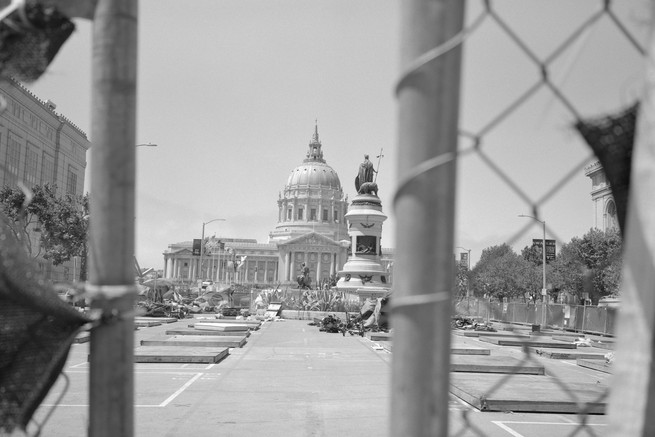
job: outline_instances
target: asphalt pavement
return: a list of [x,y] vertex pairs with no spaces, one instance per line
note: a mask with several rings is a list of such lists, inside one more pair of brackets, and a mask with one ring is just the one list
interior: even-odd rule
[[[364,337],[321,332],[307,320],[264,322],[260,329],[252,332],[243,347],[230,349],[230,355],[216,364],[162,363],[135,363],[135,435],[164,437],[245,436],[341,436],[362,435],[389,436],[391,353]],[[573,414],[483,413],[451,395],[451,435],[503,437],[531,437],[565,435],[574,430],[579,419]],[[87,436],[88,410],[88,343],[74,344],[64,370],[70,383],[66,389],[64,379],[60,378],[35,414],[36,421],[41,422],[51,409],[52,415],[43,426],[41,436]],[[164,338],[167,330],[185,328],[191,322],[187,320],[135,330],[135,345],[146,339]],[[605,416],[592,416],[589,421],[591,427],[575,435],[605,435]],[[594,371],[550,360],[560,374],[582,372],[588,377],[605,377]],[[507,352],[513,354],[521,352],[496,347],[495,353]],[[465,339],[472,344],[480,345],[476,339]],[[35,432],[32,424],[27,431]]]

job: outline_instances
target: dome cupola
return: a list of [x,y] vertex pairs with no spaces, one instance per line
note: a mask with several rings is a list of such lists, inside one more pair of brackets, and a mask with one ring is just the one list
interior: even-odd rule
[[316,124],[315,131],[309,144],[305,159],[302,164],[293,169],[288,178],[285,190],[294,189],[299,186],[319,186],[341,191],[341,186],[339,178],[336,172],[328,165],[323,157],[322,145],[319,139],[318,129]]
[[309,232],[317,232],[330,238],[338,239],[340,235],[346,235],[345,222],[344,216],[347,211],[347,203],[338,175],[334,169],[327,164],[323,154],[322,144],[319,138],[318,128],[316,123],[314,132],[307,149],[303,162],[292,170],[287,179],[286,184],[278,199],[279,216],[276,228],[268,237],[273,240],[283,240]]

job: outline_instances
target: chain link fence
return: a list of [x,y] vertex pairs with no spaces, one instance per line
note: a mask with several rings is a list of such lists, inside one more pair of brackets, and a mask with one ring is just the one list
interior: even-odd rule
[[[556,136],[587,119],[608,111],[617,113],[634,104],[639,96],[627,88],[640,86],[640,71],[632,70],[629,82],[624,75],[595,89],[594,69],[614,67],[628,56],[639,59],[646,55],[639,34],[645,27],[647,2],[594,1],[586,2],[582,12],[578,6],[572,14],[570,3],[533,0],[526,2],[484,0],[469,3],[467,10],[468,23],[460,35],[464,54],[462,84],[464,91],[459,147],[456,159],[465,170],[475,168],[470,162],[482,163],[485,175],[492,174],[505,188],[501,193],[519,197],[537,221],[544,221],[543,207],[560,196],[564,196],[573,182],[583,177],[583,169],[596,159],[579,135],[579,152],[565,155],[546,177],[534,168],[551,159],[542,157],[549,151],[542,150],[530,157],[530,147],[517,141],[512,145],[499,143],[498,137],[504,135],[514,139],[512,131],[525,129],[525,120],[534,123],[535,137],[548,134],[545,129],[557,129]],[[455,304],[453,313],[477,317],[480,321],[525,325],[540,325],[542,329],[552,329],[583,334],[614,335],[617,308],[605,307],[533,303],[493,302],[487,299],[465,298]],[[508,101],[480,105],[474,116],[467,116],[466,92],[484,92],[479,89],[468,90],[466,68],[481,68],[498,69],[490,74],[488,86],[507,86]],[[573,426],[567,435],[597,435],[598,430],[589,425],[589,414],[598,412],[594,406],[605,403],[610,388],[605,388],[591,401],[582,401],[576,393],[575,385],[555,375],[550,375],[563,393],[577,405],[577,426]],[[545,49],[544,40],[535,39],[536,30],[516,18],[521,14],[539,14],[545,7],[552,13],[542,18],[550,28],[553,48]],[[492,33],[502,33],[506,47],[498,47],[498,53],[504,53],[509,46],[514,58],[499,63],[498,54],[475,52],[476,38],[485,38]],[[475,425],[467,411],[453,409],[450,414],[453,422],[463,425],[451,431],[451,435],[485,435],[484,431]],[[620,41],[623,48],[619,54],[600,49],[590,41],[600,36],[600,31],[614,42]],[[578,68],[591,75],[582,89],[570,89],[565,78]],[[522,181],[531,170],[543,180],[543,192],[536,194],[526,189]],[[526,338],[523,349],[523,355],[517,368],[540,362]],[[593,107],[583,97],[589,93],[606,94],[615,98],[602,107]],[[487,399],[502,391],[515,375],[508,374],[499,378],[484,395]],[[520,70],[526,78],[519,83],[500,85],[505,72]],[[560,108],[560,117],[554,125],[546,127],[546,113],[554,104]],[[514,233],[508,242],[511,246],[524,236],[536,224],[531,221]],[[550,225],[547,230],[560,244],[568,242],[560,238],[556,226]],[[466,56],[469,47],[483,60]],[[562,149],[552,144],[551,154],[562,153]],[[503,199],[495,199],[499,208],[504,207]],[[480,126],[474,129],[467,128],[467,124]],[[517,158],[507,159],[513,153]],[[569,211],[559,211],[563,216]],[[490,183],[486,178],[481,184]]]

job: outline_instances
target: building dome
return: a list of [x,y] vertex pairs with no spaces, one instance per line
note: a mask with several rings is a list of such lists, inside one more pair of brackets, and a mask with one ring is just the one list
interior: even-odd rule
[[339,178],[337,174],[330,166],[323,162],[306,160],[306,162],[292,170],[287,181],[285,189],[294,188],[299,185],[304,186],[320,186],[337,190],[341,190],[341,186]]
[[337,172],[327,164],[323,156],[322,145],[319,138],[317,125],[309,143],[305,157],[302,163],[293,169],[288,176],[286,184],[278,199],[279,216],[276,228],[269,236],[270,240],[285,240],[309,232],[315,232],[334,239],[346,234],[344,215],[347,211],[347,202]]
[[328,165],[323,157],[322,147],[318,135],[317,126],[315,132],[309,145],[306,157],[301,165],[292,170],[288,178],[285,190],[298,188],[296,186],[319,186],[340,191],[342,189],[339,178],[336,172]]

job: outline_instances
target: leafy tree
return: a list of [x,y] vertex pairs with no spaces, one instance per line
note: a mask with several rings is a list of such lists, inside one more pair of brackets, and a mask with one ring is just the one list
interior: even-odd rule
[[9,225],[10,229],[21,243],[30,257],[34,258],[41,257],[52,260],[54,265],[59,265],[75,256],[81,256],[80,278],[86,280],[86,242],[88,227],[88,196],[57,196],[56,187],[47,184],[42,186],[38,185],[29,190],[23,190],[6,186],[0,190],[0,209],[9,219]]
[[[619,294],[619,290],[621,278],[622,258],[622,240],[620,234],[616,231],[604,232],[593,228],[581,238],[574,237],[568,244],[564,244],[557,259],[553,264],[553,281],[557,288],[568,292],[581,301],[584,292],[589,291],[591,300],[596,303],[600,297]],[[587,277],[591,281],[584,281]]]
[[541,266],[543,262],[543,255],[540,248],[535,245],[530,246],[525,246],[520,255],[527,261],[537,266]]
[[41,231],[40,224],[49,220],[55,208],[56,199],[55,188],[49,185],[35,186],[31,191],[5,186],[0,191],[0,209],[9,218],[8,223],[9,228],[16,238],[23,246],[28,256],[35,258],[41,255],[43,248],[37,241],[33,241],[32,236]]
[[533,292],[540,287],[535,274],[535,267],[521,256],[515,253],[509,245],[504,244],[499,246],[494,246],[483,250],[480,260],[472,271],[474,288],[477,295],[485,294],[500,299],[504,297],[524,297],[526,292]]
[[89,202],[88,195],[82,196],[67,195],[57,199],[56,208],[49,220],[43,222],[42,245],[45,251],[44,258],[52,260],[53,264],[59,265],[75,256],[79,256],[81,260],[80,271],[80,280],[86,280],[88,219],[89,211]]

